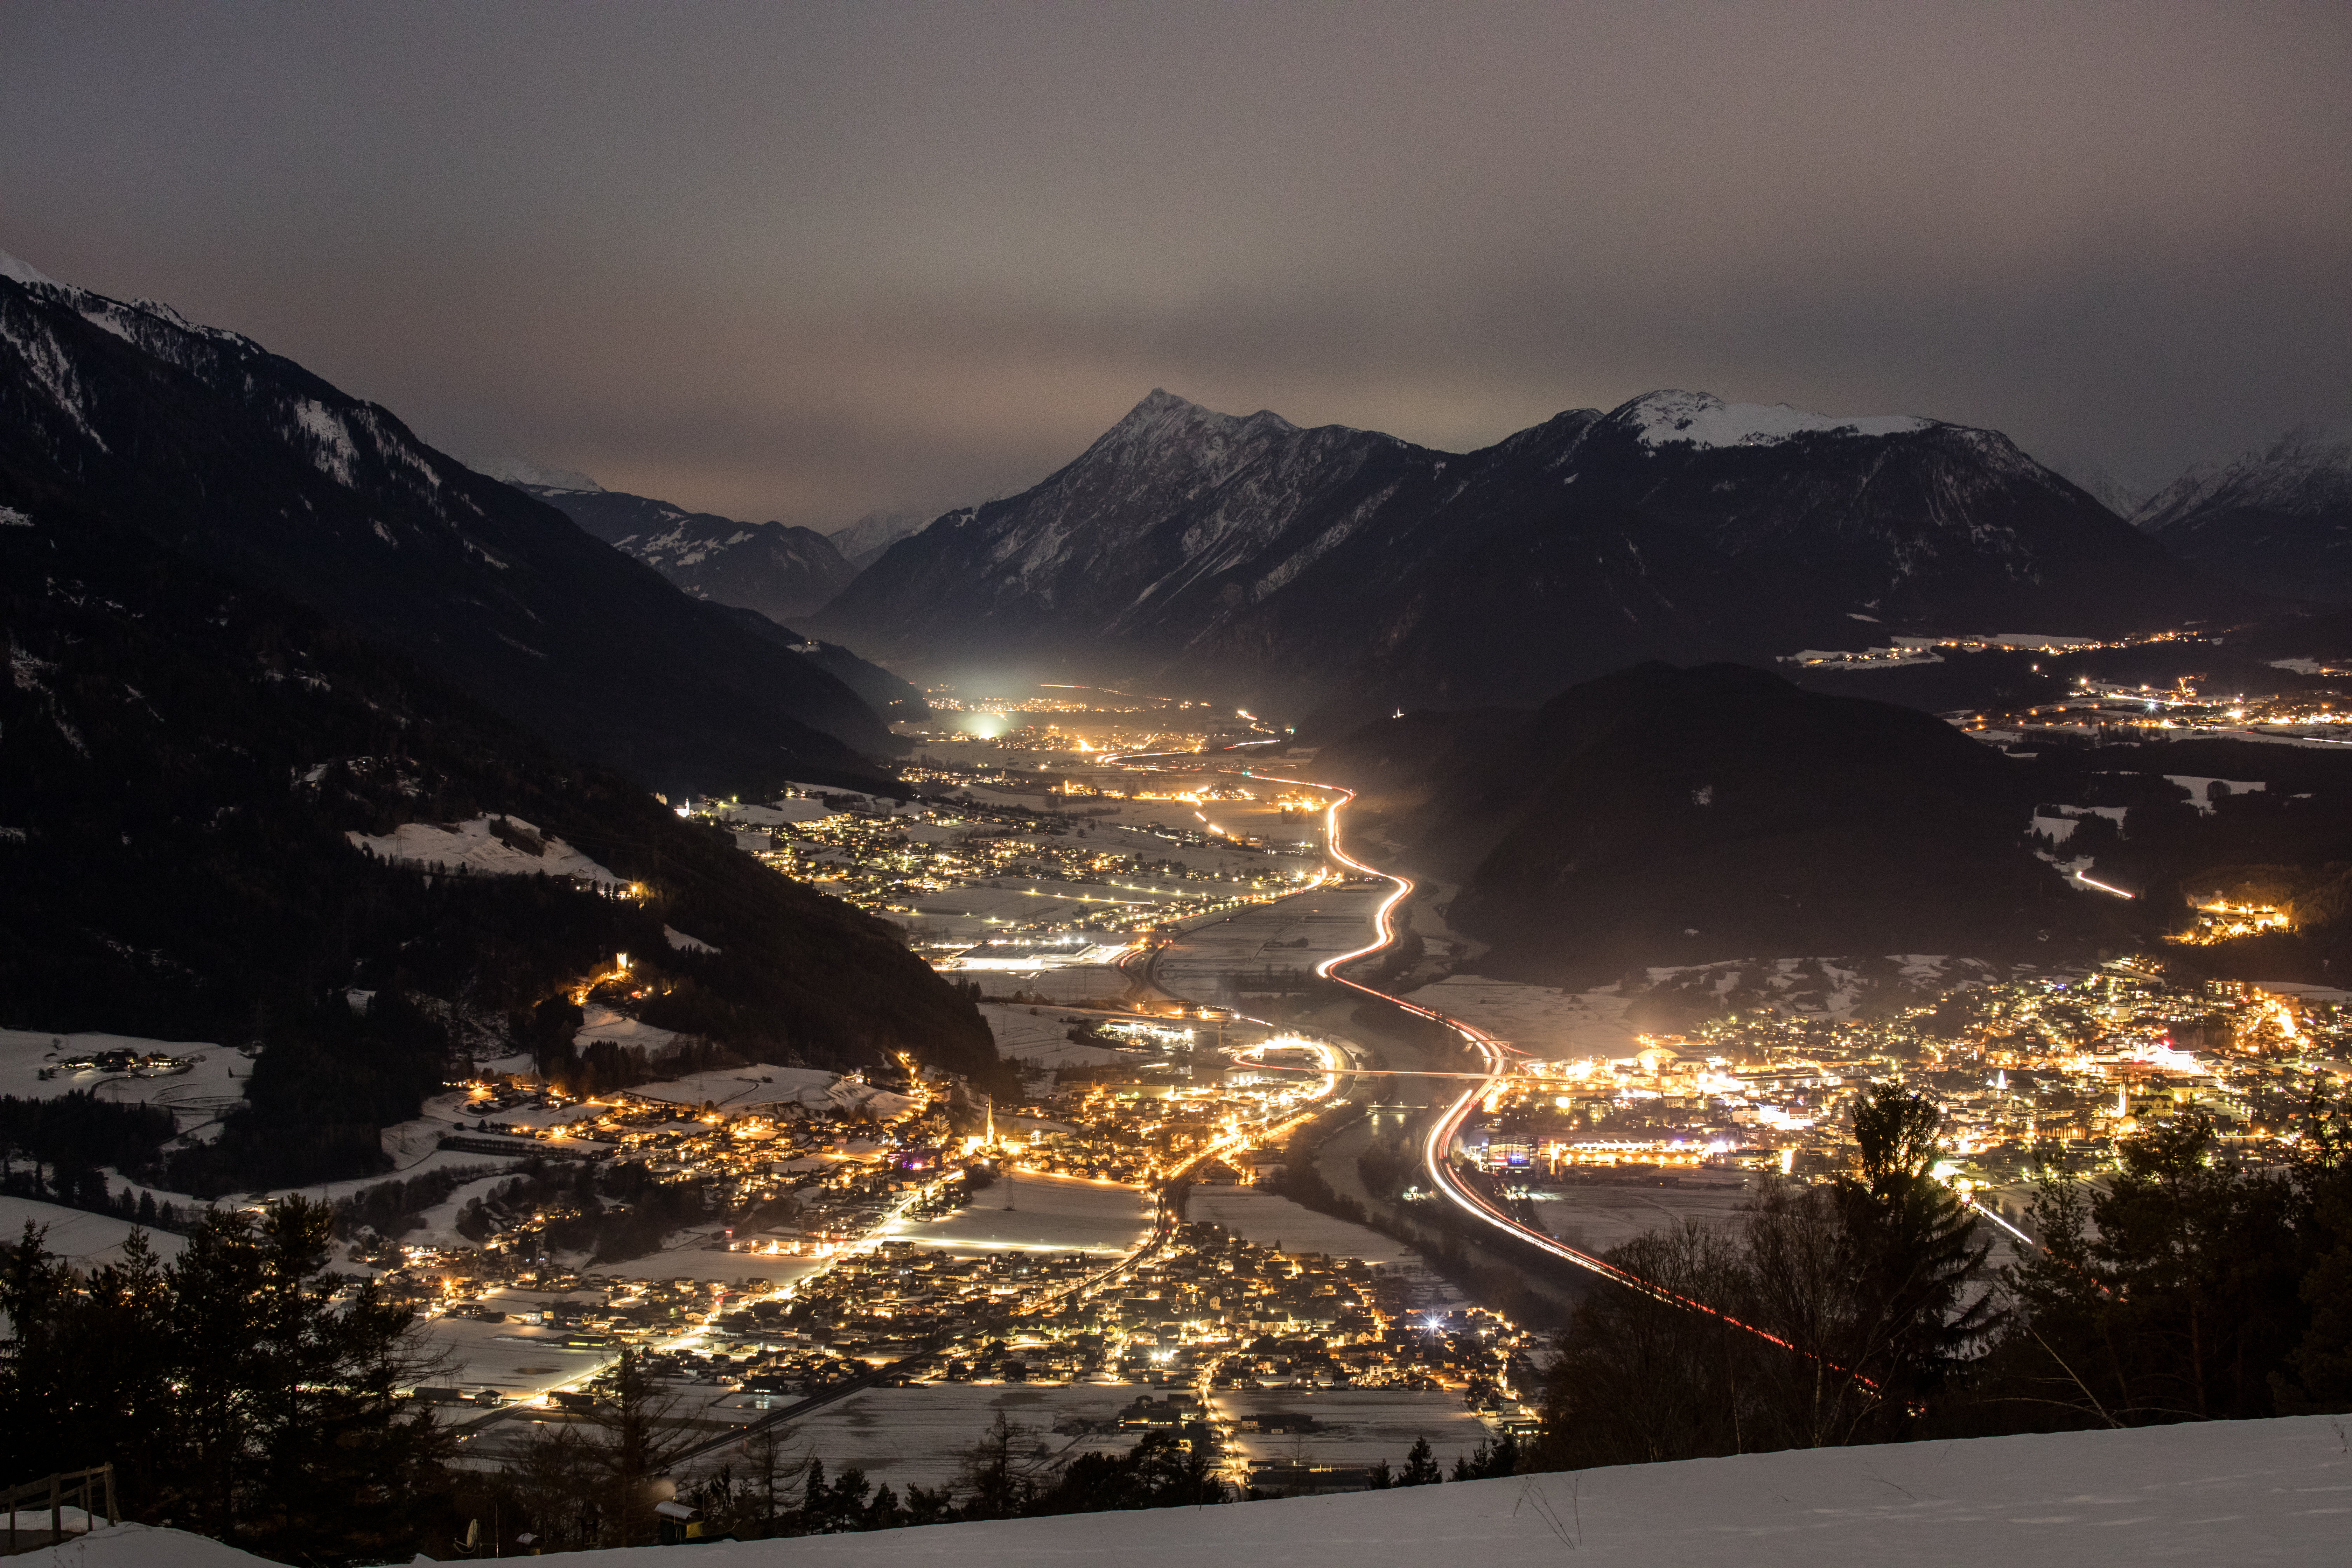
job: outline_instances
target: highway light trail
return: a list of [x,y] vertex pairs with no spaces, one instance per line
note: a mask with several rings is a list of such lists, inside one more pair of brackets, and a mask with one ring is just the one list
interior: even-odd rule
[[[1538,1250],[1660,1301],[1701,1313],[1811,1359],[1874,1388],[1875,1384],[1761,1328],[1561,1243],[1542,1231],[1517,1222],[1460,1178],[1445,1156],[1449,1146],[1475,1107],[1507,1077],[1509,1047],[1475,1026],[1344,977],[1338,969],[1383,950],[1395,940],[1394,912],[1415,888],[1412,879],[1381,870],[1352,857],[1343,847],[1339,813],[1355,799],[1355,792],[1335,785],[1250,771],[1252,778],[1335,794],[1325,811],[1327,853],[1349,869],[1391,883],[1393,889],[1376,909],[1373,940],[1362,947],[1328,958],[1314,967],[1317,975],[1452,1029],[1485,1058],[1486,1069],[1457,1097],[1443,1110],[1425,1140],[1422,1156],[1433,1188],[1466,1214]],[[1307,1118],[1301,1115],[1291,1125],[1302,1125]]]
[[1330,785],[1253,773],[1252,777],[1338,792],[1326,812],[1327,849],[1331,858],[1353,870],[1391,882],[1395,889],[1376,910],[1374,942],[1316,965],[1316,974],[1452,1029],[1485,1058],[1487,1070],[1456,1098],[1442,1112],[1424,1141],[1422,1157],[1433,1188],[1466,1214],[1543,1252],[1660,1301],[1696,1311],[1812,1360],[1874,1389],[1875,1384],[1774,1333],[1561,1243],[1546,1233],[1514,1220],[1485,1195],[1463,1182],[1446,1157],[1448,1148],[1475,1107],[1507,1077],[1509,1047],[1475,1026],[1339,975],[1338,968],[1379,952],[1394,941],[1393,911],[1412,893],[1413,882],[1353,858],[1342,846],[1339,812],[1355,798],[1354,792]]

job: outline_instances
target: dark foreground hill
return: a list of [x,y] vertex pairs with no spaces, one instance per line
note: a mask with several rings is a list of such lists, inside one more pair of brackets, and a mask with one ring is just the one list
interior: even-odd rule
[[1914,951],[2072,959],[2132,938],[2097,897],[2071,890],[2028,844],[2032,788],[2008,773],[2021,765],[1916,710],[1806,693],[1767,673],[1727,664],[1684,669],[1651,663],[1573,688],[1517,721],[1497,713],[1413,715],[1376,723],[1324,750],[1317,772],[1362,789],[1420,868],[1463,884],[1447,918],[1455,928],[1495,945],[1483,969],[1556,983],[1607,981],[1633,966],[1760,956]]
[[723,793],[780,779],[874,780],[872,758],[898,748],[875,711],[820,665],[744,628],[725,607],[693,601],[652,572],[584,534],[560,512],[424,445],[389,411],[358,400],[246,338],[190,323],[163,305],[122,302],[53,282],[0,256],[0,505],[55,526],[68,515],[100,514],[121,551],[158,561],[183,556],[282,595],[434,670],[482,702],[574,754],[618,768],[657,788]]
[[[873,918],[782,878],[736,850],[721,833],[684,823],[630,779],[560,757],[438,678],[270,592],[232,582],[95,508],[52,497],[32,521],[0,526],[0,602],[14,677],[0,691],[0,1026],[205,1039],[257,1051],[247,1100],[217,1144],[178,1160],[172,1184],[203,1193],[283,1185],[375,1169],[378,1127],[404,1119],[469,1057],[530,1049],[568,1071],[572,990],[629,952],[629,985],[606,1000],[687,1039],[700,1058],[869,1066],[899,1050],[960,1070],[985,1070],[994,1050],[978,1013]],[[620,898],[554,876],[427,876],[368,858],[346,835],[490,817],[513,845],[558,837],[645,892]],[[617,1081],[651,1065],[617,1059],[588,1065]],[[665,927],[688,933],[716,952],[675,948]]]

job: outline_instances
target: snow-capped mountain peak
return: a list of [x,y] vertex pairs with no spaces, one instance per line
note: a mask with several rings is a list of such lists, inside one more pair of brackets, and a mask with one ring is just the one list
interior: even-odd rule
[[2225,464],[2199,463],[2146,502],[2130,521],[2154,533],[2221,508],[2256,508],[2288,514],[2341,510],[2352,506],[2352,443],[2306,428],[2289,432],[2266,449],[2248,452]]
[[1908,416],[1832,416],[1781,405],[1731,404],[1707,394],[1668,389],[1648,393],[1622,405],[1610,417],[1633,425],[1643,446],[1654,447],[1682,443],[1700,448],[1776,445],[1800,434],[1816,433],[1882,437],[1927,429],[1938,422]]
[[603,494],[604,486],[581,470],[540,463],[520,458],[507,457],[469,461],[467,466],[488,477],[514,486]]
[[873,510],[843,528],[833,531],[827,535],[853,571],[862,570],[899,540],[920,533],[935,520],[930,515],[883,510]]
[[40,285],[54,288],[65,287],[12,254],[0,249],[0,278],[28,286]]
[[2352,442],[2311,429],[2297,429],[2263,450],[2250,451],[2225,464],[2199,463],[2147,501],[2129,520],[2136,527],[2160,538],[2171,552],[2247,586],[2294,598],[2352,602]]

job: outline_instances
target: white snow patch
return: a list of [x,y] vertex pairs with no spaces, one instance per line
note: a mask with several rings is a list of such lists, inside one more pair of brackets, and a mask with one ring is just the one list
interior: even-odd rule
[[[456,872],[461,867],[472,874],[497,875],[548,874],[618,888],[624,879],[557,837],[541,834],[534,826],[511,816],[503,817],[485,816],[453,825],[404,824],[389,836],[370,837],[352,830],[345,835],[351,843],[394,864],[433,872]],[[493,822],[504,825],[509,838],[500,838],[492,829]]]
[[0,277],[25,285],[43,285],[62,289],[68,287],[48,277],[20,258],[4,250],[0,250]]
[[2306,675],[2316,675],[2324,673],[2324,668],[2318,660],[2307,658],[2294,658],[2268,661],[2270,667]]
[[0,506],[0,526],[33,527],[32,520],[26,512],[12,507]]
[[1937,422],[1907,416],[1830,416],[1798,409],[1787,405],[1727,404],[1707,394],[1667,390],[1650,394],[1629,405],[1643,444],[1650,447],[1685,443],[1703,449],[1777,444],[1801,434],[1820,433],[1876,437],[1925,430]]
[[1233,1234],[1260,1246],[1276,1247],[1289,1254],[1318,1253],[1385,1265],[1421,1266],[1421,1255],[1377,1230],[1313,1211],[1276,1194],[1256,1187],[1222,1184],[1199,1185],[1188,1192],[1184,1217],[1190,1223],[1215,1223]]
[[[604,1004],[591,1003],[585,1008],[583,1026],[574,1036],[575,1047],[583,1048],[599,1040],[608,1040],[623,1046],[641,1047],[650,1054],[663,1049],[678,1037],[677,1032],[659,1028],[622,1014]],[[646,1098],[667,1098],[660,1095],[647,1095]]]
[[357,455],[356,447],[341,418],[315,400],[306,399],[294,404],[292,413],[299,426],[320,444],[312,458],[318,468],[348,488],[353,484],[353,464]]
[[2267,791],[2265,782],[2251,782],[2192,775],[2164,775],[2168,782],[2188,790],[2191,803],[2200,814],[2210,815],[2214,805],[2208,797],[2208,791],[2214,784],[2225,786],[2224,793],[2233,795]]
[[792,823],[816,821],[832,815],[831,809],[821,800],[788,796],[768,805],[731,805],[719,808],[714,815],[724,820],[757,826],[775,826]]
[[[44,1245],[52,1254],[82,1268],[122,1262],[124,1243],[138,1226],[129,1220],[16,1196],[0,1194],[0,1232],[14,1240],[28,1222],[45,1230]],[[145,1233],[151,1248],[166,1261],[175,1258],[187,1244],[183,1237],[149,1228]]]
[[[1111,1562],[1128,1568],[1196,1568],[1200,1563],[1278,1563],[1288,1568],[1409,1568],[1470,1556],[1502,1563],[1592,1560],[1628,1568],[1738,1562],[1744,1568],[1869,1568],[1897,1562],[1921,1568],[2072,1568],[2128,1563],[2316,1563],[2342,1560],[2352,1467],[2337,1418],[2308,1416],[1789,1451],[1211,1507],[1086,1514],[700,1546],[694,1556],[719,1568],[1046,1568]],[[264,1559],[186,1533],[123,1524],[22,1559],[31,1568],[264,1568]],[[644,1548],[574,1553],[577,1568],[639,1568]],[[930,1389],[893,1390],[912,1408]],[[1321,1414],[1321,1396],[1289,1406]]]
[[716,946],[665,924],[664,931],[667,941],[672,948],[679,951],[715,954],[722,951]]
[[1114,1256],[1133,1250],[1150,1234],[1156,1211],[1150,1194],[1132,1185],[1081,1177],[1014,1171],[964,1206],[935,1219],[900,1218],[884,1228],[883,1235],[961,1256],[989,1256],[1011,1250]]

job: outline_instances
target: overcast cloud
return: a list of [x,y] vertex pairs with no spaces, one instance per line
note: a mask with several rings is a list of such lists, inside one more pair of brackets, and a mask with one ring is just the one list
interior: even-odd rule
[[2194,458],[2227,456],[2297,424],[2352,425],[2352,6],[2317,5],[124,5],[11,2],[0,9],[0,245],[55,276],[248,332],[467,456],[518,455],[706,510],[835,527],[874,507],[937,510],[1033,483],[1159,384],[1219,408],[1374,427],[1444,447],[1480,445],[1554,413],[1671,384],[1842,413],[1911,412],[2003,428],[2043,458],[2152,488]]

